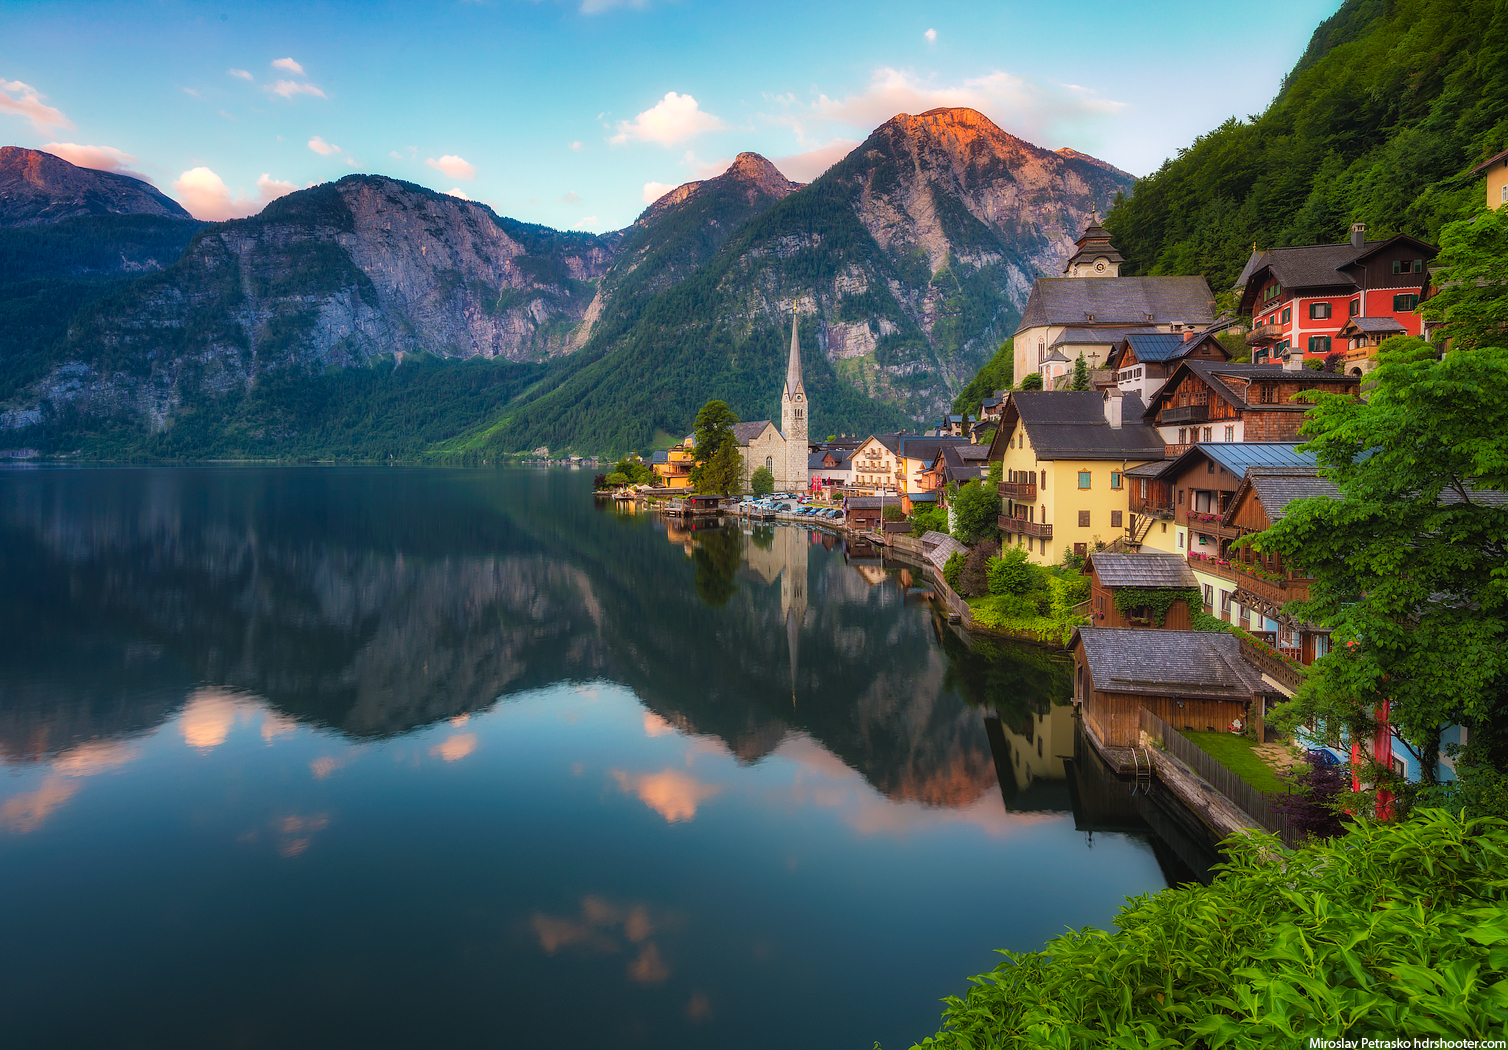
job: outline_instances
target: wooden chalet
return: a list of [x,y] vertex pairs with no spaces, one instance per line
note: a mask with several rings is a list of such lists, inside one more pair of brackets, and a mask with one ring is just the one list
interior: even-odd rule
[[1234,601],[1276,625],[1276,632],[1257,630],[1286,657],[1308,665],[1328,648],[1328,630],[1301,622],[1283,611],[1289,602],[1308,600],[1311,580],[1304,570],[1284,562],[1280,554],[1258,552],[1236,540],[1264,531],[1282,517],[1293,500],[1315,497],[1339,499],[1339,491],[1332,481],[1319,475],[1317,468],[1253,466],[1246,471],[1221,518],[1223,558],[1210,566],[1210,570],[1235,584]]
[[1090,615],[1096,627],[1146,627],[1174,630],[1192,630],[1192,612],[1187,601],[1181,598],[1167,605],[1159,621],[1158,612],[1147,605],[1130,607],[1123,611],[1116,606],[1116,594],[1135,592],[1199,591],[1199,582],[1185,560],[1174,554],[1158,551],[1138,553],[1097,552],[1087,555],[1083,572],[1091,578]]
[[1168,448],[1170,458],[1199,443],[1296,441],[1309,404],[1292,400],[1300,392],[1317,389],[1357,397],[1361,378],[1343,373],[1326,373],[1307,369],[1289,370],[1277,366],[1225,363],[1220,364],[1185,359],[1151,399],[1144,413],[1144,422],[1156,427]]
[[1229,633],[1180,630],[1141,630],[1099,627],[1077,627],[1068,644],[1074,659],[1074,702],[1080,704],[1084,729],[1097,750],[1140,747],[1139,711],[1143,706],[1178,730],[1226,732],[1238,721],[1244,724],[1250,717],[1264,718],[1267,696],[1277,693],[1264,679],[1260,670],[1245,659],[1240,639]]
[[1144,404],[1159,390],[1180,362],[1186,359],[1223,363],[1230,361],[1230,354],[1211,331],[1197,332],[1191,329],[1181,332],[1130,332],[1112,347],[1106,362],[1116,386],[1124,392],[1137,391]]

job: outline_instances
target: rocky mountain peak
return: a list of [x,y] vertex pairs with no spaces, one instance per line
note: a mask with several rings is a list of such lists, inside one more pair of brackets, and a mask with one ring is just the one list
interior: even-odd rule
[[147,215],[186,219],[192,218],[181,206],[141,179],[117,173],[79,167],[53,154],[9,145],[0,149],[0,226],[11,227],[43,225],[86,215]]
[[712,190],[738,190],[747,204],[754,205],[764,196],[771,203],[780,200],[799,189],[803,184],[790,181],[767,159],[755,152],[743,152],[738,155],[728,169],[714,178],[685,183],[666,193],[654,201],[636,221],[635,226],[650,225],[690,198],[701,196]]
[[737,180],[749,183],[768,195],[778,200],[800,188],[803,184],[790,181],[768,160],[759,154],[752,152],[744,152],[739,154],[727,170],[719,179]]

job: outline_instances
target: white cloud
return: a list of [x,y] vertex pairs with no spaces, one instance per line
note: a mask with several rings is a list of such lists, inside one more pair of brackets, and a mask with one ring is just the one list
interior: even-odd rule
[[80,167],[108,171],[129,173],[136,177],[144,177],[129,169],[138,161],[136,157],[113,147],[60,142],[51,142],[38,147],[43,151],[52,154]]
[[445,155],[438,158],[427,158],[424,164],[453,178],[470,179],[474,178],[478,169],[457,155]]
[[584,217],[572,225],[571,229],[582,229],[591,226],[595,226],[600,222],[596,215]]
[[826,144],[798,153],[773,159],[772,163],[788,178],[797,182],[811,182],[844,157],[860,143],[856,140],[840,137]]
[[283,70],[301,77],[306,75],[302,65],[290,57],[273,60],[271,63],[272,68]]
[[452,187],[451,189],[444,192],[448,195],[465,200],[471,200],[473,199],[458,187]]
[[651,109],[639,113],[633,121],[619,121],[617,134],[608,139],[612,144],[623,144],[629,141],[655,142],[665,146],[673,146],[702,133],[724,129],[726,125],[718,117],[700,110],[698,102],[693,96],[670,91]]
[[404,159],[402,154],[395,150],[391,150],[393,151],[389,151],[389,157],[395,160],[402,160]]
[[924,37],[929,44],[935,43],[937,36],[936,28],[929,28],[924,32]]
[[789,96],[774,99],[782,111],[764,118],[791,126],[802,146],[813,148],[819,144],[810,133],[817,127],[835,125],[867,131],[902,113],[919,114],[935,108],[971,107],[995,119],[1007,130],[1032,142],[1056,140],[1123,110],[1127,104],[1095,96],[1091,92],[1052,85],[1044,87],[1001,71],[951,84],[920,77],[909,71],[883,68],[873,71],[870,85],[863,91],[836,99],[820,93],[813,102],[803,103]]
[[249,81],[253,80],[253,74],[248,71],[243,69],[232,68],[227,70],[227,74],[235,78]]
[[569,146],[570,149],[575,152],[580,152],[582,149],[582,143],[579,141],[573,141]]
[[9,112],[28,120],[36,131],[71,130],[76,126],[56,108],[45,105],[42,100],[47,97],[29,85],[19,81],[0,81],[0,112]]
[[171,186],[178,200],[194,217],[209,221],[220,221],[247,216],[259,212],[268,202],[296,189],[292,183],[273,179],[266,173],[257,178],[257,196],[249,196],[242,192],[232,193],[218,174],[209,168],[201,166],[185,171]]
[[321,98],[328,97],[322,89],[311,83],[286,80],[278,80],[274,84],[263,87],[269,93],[278,95],[286,99],[290,99],[296,95],[305,94]]
[[572,204],[580,203],[583,199],[579,194],[574,191],[570,191],[565,194],[560,196],[559,199],[562,203]]
[[310,150],[324,156],[328,156],[342,152],[339,146],[328,143],[319,136],[315,136],[308,140],[307,146]]
[[642,200],[646,204],[651,204],[670,191],[676,188],[676,185],[652,181],[644,184]]

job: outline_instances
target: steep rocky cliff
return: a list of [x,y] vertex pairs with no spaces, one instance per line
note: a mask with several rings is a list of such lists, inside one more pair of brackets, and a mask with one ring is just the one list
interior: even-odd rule
[[84,216],[111,215],[143,215],[190,219],[189,214],[178,204],[141,179],[117,173],[81,168],[46,152],[9,146],[0,148],[0,227],[41,225]]
[[0,417],[0,425],[44,424],[68,414],[145,421],[152,428],[165,427],[188,400],[245,392],[267,373],[296,368],[316,373],[411,353],[533,361],[563,349],[592,297],[594,284],[613,257],[616,238],[559,232],[498,217],[485,206],[384,177],[357,175],[277,199],[255,217],[214,225],[199,235],[174,265],[98,301],[74,318],[47,374]]

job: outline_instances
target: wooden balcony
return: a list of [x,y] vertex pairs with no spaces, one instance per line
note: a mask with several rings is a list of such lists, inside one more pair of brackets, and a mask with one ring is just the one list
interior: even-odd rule
[[1243,601],[1239,596],[1235,599],[1244,606],[1275,612],[1289,602],[1308,600],[1310,578],[1290,574],[1281,579],[1269,579],[1236,562],[1222,564],[1215,558],[1190,552],[1187,559],[1190,567],[1237,584],[1239,590],[1245,592],[1251,600]]
[[1022,519],[999,515],[997,524],[1000,530],[1005,533],[1039,537],[1045,539],[1052,539],[1052,524],[1032,522]]
[[1037,486],[1035,482],[1021,482],[1001,482],[997,484],[997,491],[1001,497],[1019,502],[1035,502],[1037,498]]
[[1173,425],[1194,422],[1204,422],[1209,420],[1209,411],[1207,403],[1202,405],[1172,406],[1162,409],[1160,416],[1159,425]]
[[1164,520],[1173,519],[1175,512],[1174,506],[1171,500],[1142,500],[1134,498],[1130,501],[1129,511],[1135,515]]
[[1245,336],[1246,343],[1250,346],[1269,346],[1276,343],[1284,337],[1284,327],[1279,324],[1265,324],[1255,326]]

